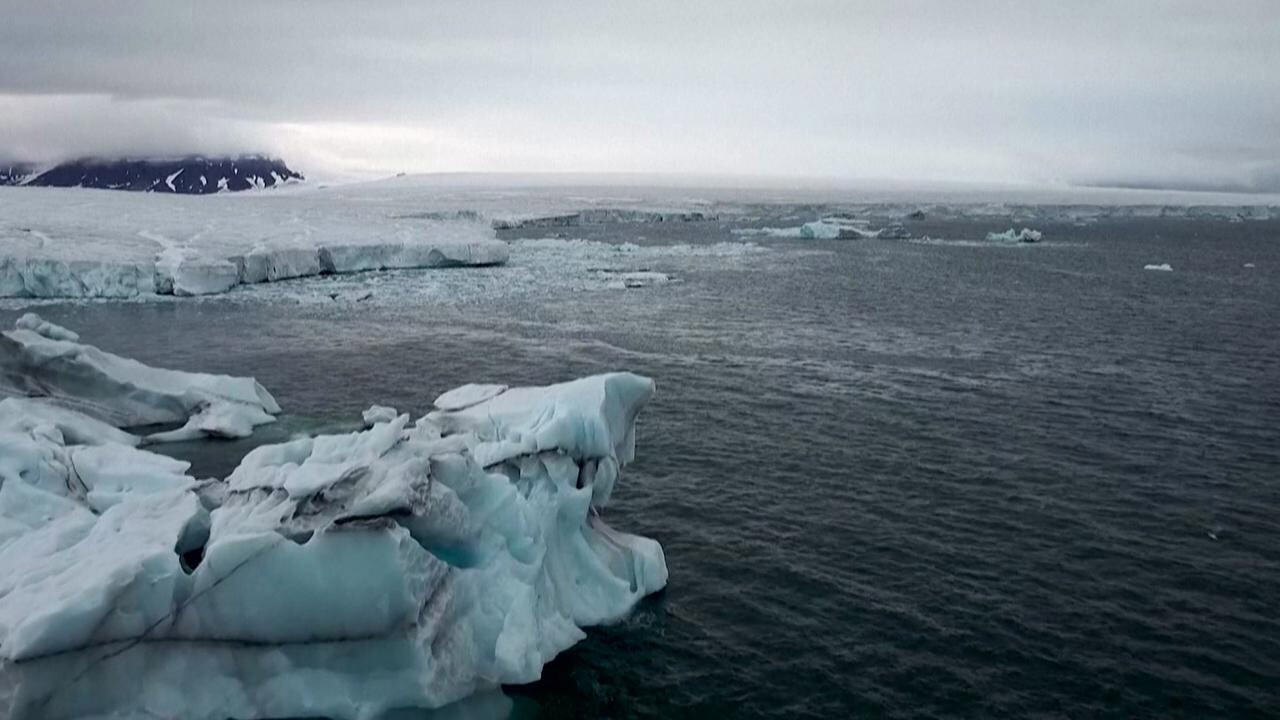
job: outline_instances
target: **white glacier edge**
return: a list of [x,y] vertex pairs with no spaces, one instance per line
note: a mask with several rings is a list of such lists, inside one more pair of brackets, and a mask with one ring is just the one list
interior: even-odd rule
[[[470,386],[454,393],[416,422],[388,407],[371,408],[365,431],[310,437],[255,448],[226,479],[194,479],[189,464],[137,448],[138,438],[44,397],[0,400],[0,717],[13,718],[185,717],[198,719],[293,717],[369,718],[396,708],[435,708],[502,684],[536,681],[545,663],[584,637],[583,627],[616,621],[668,581],[665,558],[658,542],[612,530],[601,517],[622,469],[634,458],[636,416],[655,391],[652,380],[628,373],[610,373],[541,388]],[[64,339],[41,341],[73,343],[70,332],[31,317],[24,323]]]
[[66,260],[37,256],[0,256],[0,297],[35,298],[127,298],[150,295],[198,296],[223,293],[239,285],[320,275],[391,269],[415,269],[498,265],[508,261],[510,252],[503,241],[482,239],[468,242],[400,242],[369,244],[326,244],[313,247],[264,245],[226,258],[204,255],[189,249],[165,249],[153,260]]
[[318,193],[249,198],[140,197],[134,193],[40,188],[0,188],[0,298],[128,298],[158,295],[194,296],[224,293],[240,285],[319,275],[379,270],[497,265],[508,261],[508,248],[478,216],[415,218],[394,215],[393,209],[374,203],[348,201]]

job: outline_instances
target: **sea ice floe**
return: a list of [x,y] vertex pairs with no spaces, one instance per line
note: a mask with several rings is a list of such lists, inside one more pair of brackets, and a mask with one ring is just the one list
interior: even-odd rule
[[397,411],[392,407],[377,405],[372,405],[362,413],[362,419],[366,427],[371,427],[379,423],[389,422],[395,419],[398,415]]
[[663,550],[655,541],[611,530],[600,517],[622,468],[634,457],[635,417],[654,391],[650,379],[616,372],[543,388],[460,389],[439,409],[416,422],[375,407],[370,428],[359,432],[301,438],[252,450],[226,480],[196,480],[185,463],[135,448],[136,439],[68,409],[35,416],[0,402],[0,704],[7,718],[176,717],[195,719],[300,717],[368,718],[394,708],[439,707],[477,691],[536,680],[546,662],[584,637],[583,627],[617,620],[668,580]]
[[155,368],[78,342],[78,335],[29,313],[18,319],[14,330],[0,334],[0,395],[36,399],[53,406],[72,409],[115,427],[184,423],[183,428],[150,436],[151,441],[187,439],[204,436],[243,437],[251,433],[254,426],[272,422],[281,409],[269,392],[253,379]]
[[615,289],[633,289],[669,283],[673,281],[672,276],[666,273],[644,269],[640,270],[604,269],[595,271],[605,279],[607,287]]
[[1031,243],[1038,242],[1042,239],[1043,235],[1040,231],[1024,227],[1020,230],[1016,230],[1011,228],[1003,232],[989,232],[986,236],[986,240],[990,242],[1012,242]]
[[825,221],[815,221],[800,225],[799,236],[803,238],[818,239],[833,239],[840,238],[842,227],[837,224]]
[[857,218],[833,216],[791,227],[736,228],[731,230],[732,234],[749,236],[756,235],[780,238],[825,239],[908,239],[912,235],[900,224],[896,223],[872,230],[868,220]]
[[1144,270],[1171,272],[1173,269],[1171,265],[1167,263],[1160,264],[1150,264],[1144,265]]

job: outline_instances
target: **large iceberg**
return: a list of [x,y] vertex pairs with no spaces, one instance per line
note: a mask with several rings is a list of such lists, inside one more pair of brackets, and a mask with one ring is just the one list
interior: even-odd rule
[[668,580],[662,548],[654,541],[612,530],[601,517],[621,471],[634,455],[636,415],[653,393],[652,380],[617,372],[541,388],[470,386],[443,395],[436,409],[415,421],[386,407],[369,414],[369,429],[257,447],[224,479],[196,479],[186,463],[137,448],[138,439],[45,398],[0,401],[0,712],[7,718],[179,717],[197,719],[292,717],[367,718],[398,707],[438,707],[488,688],[536,680],[546,662],[584,637],[582,627],[618,620]]

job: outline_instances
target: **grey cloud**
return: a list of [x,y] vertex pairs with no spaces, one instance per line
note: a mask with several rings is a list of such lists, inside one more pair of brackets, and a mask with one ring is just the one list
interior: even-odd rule
[[[212,152],[210,145],[289,150],[322,164],[377,170],[616,170],[1091,183],[1141,177],[1157,183],[1266,184],[1280,152],[1280,72],[1280,7],[1273,2],[921,2],[704,2],[592,3],[458,2],[94,3],[90,2],[15,3],[0,31],[7,58],[0,68],[0,89],[9,110],[0,121],[0,153],[41,147],[49,154],[136,147],[138,152]],[[55,112],[47,95],[64,99]]]

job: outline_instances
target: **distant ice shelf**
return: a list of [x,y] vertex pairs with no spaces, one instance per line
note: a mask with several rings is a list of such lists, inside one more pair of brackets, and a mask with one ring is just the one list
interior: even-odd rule
[[869,220],[851,217],[837,217],[833,216],[791,227],[736,228],[731,230],[732,234],[742,236],[759,236],[821,240],[909,239],[911,235],[901,223],[894,223],[872,230]]
[[72,189],[0,188],[0,297],[55,298],[125,298],[153,295],[193,296],[223,293],[239,285],[318,275],[392,269],[480,266],[506,263],[509,255],[506,243],[495,238],[488,224],[473,216],[415,218],[368,211],[339,199],[328,201],[316,193],[267,198],[174,197]]
[[640,224],[710,222],[720,219],[717,214],[698,211],[650,211],[634,209],[600,208],[592,208],[569,213],[521,218],[500,218],[492,221],[492,227],[496,230],[518,230],[577,227],[610,223],[627,223]]
[[141,449],[141,439],[80,411],[103,405],[102,391],[136,384],[139,396],[118,402],[160,407],[215,395],[267,408],[270,395],[252,380],[153,369],[80,343],[74,333],[28,315],[7,338],[20,359],[46,358],[4,367],[12,389],[38,389],[51,378],[58,392],[0,400],[0,708],[8,719],[166,717],[208,720],[296,717],[370,718],[394,709],[437,708],[482,691],[537,680],[545,663],[584,637],[583,627],[621,620],[645,596],[664,588],[669,575],[659,543],[612,529],[602,519],[624,467],[634,459],[636,417],[655,390],[651,379],[615,372],[544,387],[470,385],[447,392],[419,419],[379,405],[362,414],[366,430],[308,437],[252,449],[225,479],[197,479],[187,463]]

